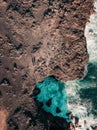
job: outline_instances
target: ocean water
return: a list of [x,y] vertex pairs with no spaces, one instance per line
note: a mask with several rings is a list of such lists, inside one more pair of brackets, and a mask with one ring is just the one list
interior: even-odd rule
[[[78,114],[78,115],[80,119],[80,124],[82,125],[83,129],[83,130],[87,130],[86,129],[84,126],[84,120],[86,120],[88,129],[91,129],[90,125],[97,123],[97,0],[95,0],[94,5],[95,14],[91,15],[90,18],[90,23],[87,24],[85,30],[85,35],[87,43],[87,48],[89,56],[89,61],[87,65],[85,66],[85,70],[83,79],[70,81],[66,82],[66,92],[68,96],[68,105],[69,109],[74,113],[72,114]],[[79,129],[81,129],[80,127]]]
[[78,80],[68,81],[64,83],[59,81],[58,81],[52,77],[46,77],[43,82],[37,83],[36,87],[40,89],[41,90],[37,97],[38,101],[42,102],[43,104],[43,109],[48,112],[51,112],[55,117],[56,115],[62,117],[67,118],[67,121],[70,121],[66,114],[71,111],[72,111],[73,115],[77,115],[79,118],[79,125],[83,126],[80,128],[75,128],[75,130],[85,130],[88,128],[91,130],[91,125],[97,123],[97,0],[95,0],[94,5],[95,14],[91,15],[90,18],[90,23],[87,24],[84,33],[86,38],[87,44],[87,48],[89,56],[89,61],[87,65],[85,66],[85,70],[83,78]]
[[50,112],[51,113],[55,116],[63,117],[63,118],[67,119],[68,122],[71,121],[69,117],[66,114],[70,112],[68,108],[67,101],[67,96],[65,88],[65,83],[64,83],[60,81],[59,81],[52,77],[46,77],[43,82],[41,82],[37,83],[37,88],[40,89],[40,93],[37,95],[37,99],[38,101],[43,103],[43,108],[46,112]]

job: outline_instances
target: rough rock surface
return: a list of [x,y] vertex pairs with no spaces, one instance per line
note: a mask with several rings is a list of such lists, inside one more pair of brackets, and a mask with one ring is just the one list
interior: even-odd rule
[[[63,81],[72,80],[77,78],[81,78],[83,76],[84,68],[88,61],[88,56],[86,46],[86,39],[84,36],[84,32],[85,26],[88,21],[90,14],[93,13],[93,0],[0,0],[0,106],[4,106],[9,112],[8,122],[8,130],[24,130],[24,129],[28,130],[32,129],[32,125],[34,130],[43,129],[43,123],[38,121],[34,126],[32,122],[31,126],[28,125],[30,121],[29,116],[25,116],[24,112],[29,110],[35,118],[35,113],[37,114],[35,103],[30,96],[34,88],[36,83],[43,80],[45,76],[54,75],[58,79]],[[18,107],[22,108],[18,112],[18,114],[15,114],[15,110],[19,108]]]

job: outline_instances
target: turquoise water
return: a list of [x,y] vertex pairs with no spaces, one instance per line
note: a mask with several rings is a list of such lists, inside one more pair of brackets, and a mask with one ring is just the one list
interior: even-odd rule
[[91,15],[90,19],[90,23],[86,25],[85,32],[86,39],[87,43],[87,50],[89,55],[89,59],[88,63],[85,68],[86,68],[85,71],[83,78],[84,79],[75,80],[66,82],[65,84],[66,86],[66,90],[68,97],[68,105],[70,110],[75,114],[77,113],[82,120],[87,120],[90,126],[91,123],[96,123],[97,121],[97,0],[95,0],[95,9],[96,13],[92,15]]
[[[85,68],[86,68],[85,71],[83,78],[78,80],[68,81],[64,83],[60,81],[58,81],[52,77],[46,77],[43,82],[37,83],[36,87],[37,87],[42,91],[38,95],[37,97],[38,101],[43,102],[43,109],[48,112],[50,112],[55,116],[57,116],[67,118],[67,121],[70,121],[66,115],[70,109],[75,116],[77,114],[80,118],[83,123],[83,120],[88,120],[88,123],[93,123],[97,122],[97,14],[96,12],[95,14],[90,17],[90,23],[86,26],[85,33],[86,38],[87,42],[87,48],[89,56],[89,61]],[[49,100],[51,104],[49,106],[46,104]],[[96,8],[97,7],[97,2],[96,0]],[[97,8],[95,10],[97,13]],[[57,109],[59,110],[57,113]]]
[[[65,83],[62,82],[57,80],[52,77],[46,77],[43,82],[37,83],[36,87],[40,89],[42,91],[38,94],[37,99],[38,101],[43,103],[43,109],[46,111],[51,113],[55,116],[64,117],[62,118],[67,118],[67,121],[69,121],[69,119],[67,115],[65,115],[69,112],[70,112],[67,105],[67,97],[65,89]],[[50,101],[49,105],[47,105],[47,102]]]

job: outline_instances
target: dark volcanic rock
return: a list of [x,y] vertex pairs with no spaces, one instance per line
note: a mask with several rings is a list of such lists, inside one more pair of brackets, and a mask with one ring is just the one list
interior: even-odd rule
[[46,103],[46,105],[50,107],[52,102],[52,98],[50,98]]
[[92,130],[96,130],[97,128],[97,124],[92,124],[91,126]]
[[60,113],[61,111],[57,106],[56,111],[56,113]]
[[[5,110],[6,108],[9,113],[8,122],[8,130],[20,129],[21,130],[31,130],[33,124],[33,130],[41,130],[44,128],[43,124],[38,119],[34,127],[35,122],[29,117],[24,115],[24,110],[22,104],[29,104],[27,109],[34,115],[35,111],[32,111],[38,108],[34,106],[32,106],[34,103],[30,95],[31,95],[36,83],[43,80],[45,76],[46,77],[52,75],[59,79],[65,81],[83,77],[84,67],[88,61],[88,56],[86,48],[86,40],[84,36],[84,32],[85,26],[88,21],[90,14],[93,13],[93,0],[33,0],[0,0],[0,106],[4,106]],[[19,111],[18,108],[22,106],[22,107]]]
[[64,118],[56,117],[58,116],[54,117],[54,118],[50,127],[50,130],[69,130],[69,122],[68,124]]
[[36,96],[40,93],[40,89],[39,88],[35,88],[33,91],[33,96]]

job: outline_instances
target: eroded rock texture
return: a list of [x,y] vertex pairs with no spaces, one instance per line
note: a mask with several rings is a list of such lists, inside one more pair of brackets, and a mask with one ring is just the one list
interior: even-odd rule
[[[35,108],[33,99],[30,96],[33,90],[35,85],[38,81],[42,81],[46,76],[53,75],[58,79],[65,81],[83,77],[84,67],[88,61],[88,56],[86,48],[86,40],[84,36],[84,31],[86,23],[88,20],[90,15],[93,11],[93,0],[0,0],[0,105],[5,107],[9,111],[8,126],[8,130],[24,130],[24,129],[28,130],[32,129],[33,125],[33,130],[43,129],[43,124],[37,122],[34,127],[33,122],[31,128],[28,127],[29,121],[29,117],[24,116],[23,112],[25,112],[25,104],[29,104],[28,108],[31,113],[36,114],[33,110],[37,108]],[[16,115],[18,119],[13,119],[15,115],[14,112],[18,106],[22,108],[18,115]]]

